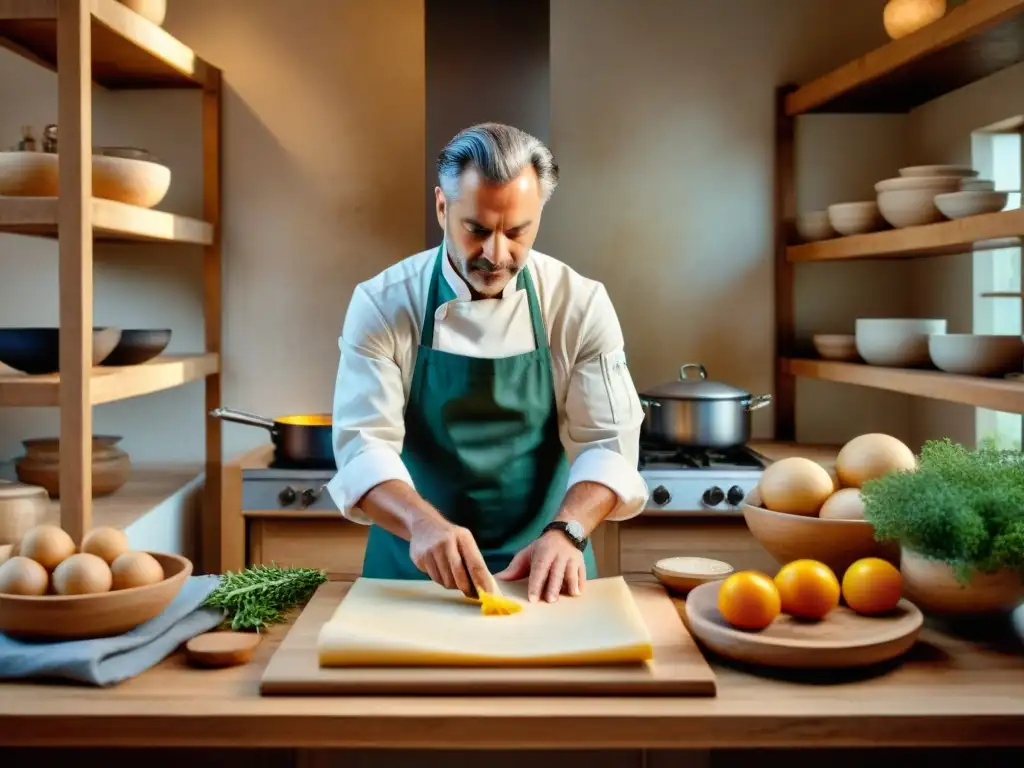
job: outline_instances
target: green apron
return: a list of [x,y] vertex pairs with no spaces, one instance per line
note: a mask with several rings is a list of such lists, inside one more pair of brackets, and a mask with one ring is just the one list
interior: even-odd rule
[[[443,243],[437,253],[423,319],[423,328],[405,414],[405,437],[401,456],[419,494],[450,521],[471,531],[492,574],[505,569],[515,554],[536,539],[558,511],[567,488],[569,464],[560,439],[549,346],[535,289],[528,269],[520,270],[516,288],[527,292],[536,350],[498,359],[468,357],[433,349],[435,310],[456,297],[442,274]],[[370,527],[362,574],[366,578],[429,579],[411,560],[409,543],[376,525]],[[584,553],[588,578],[597,578],[593,548],[589,543]]]

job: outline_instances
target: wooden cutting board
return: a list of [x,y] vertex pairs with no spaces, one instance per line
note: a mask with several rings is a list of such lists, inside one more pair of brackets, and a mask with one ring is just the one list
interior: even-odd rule
[[[338,695],[423,694],[446,695],[672,695],[715,696],[716,677],[684,625],[674,603],[660,584],[629,585],[637,608],[650,633],[654,653],[651,661],[627,664],[584,666],[428,666],[320,667],[316,641],[324,624],[332,617],[351,585],[341,582],[328,582],[319,588],[272,657],[261,679],[262,695]],[[563,598],[544,609],[553,611],[573,600],[587,600],[587,590],[580,598]],[[507,617],[481,617],[481,621],[501,622]],[[418,627],[406,625],[405,636],[416,632]]]

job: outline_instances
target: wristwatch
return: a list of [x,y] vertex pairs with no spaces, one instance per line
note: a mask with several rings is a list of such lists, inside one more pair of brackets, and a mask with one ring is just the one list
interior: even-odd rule
[[581,551],[585,550],[588,540],[585,536],[582,525],[577,520],[570,520],[568,521],[554,521],[548,524],[542,531],[542,535],[551,530],[559,530]]

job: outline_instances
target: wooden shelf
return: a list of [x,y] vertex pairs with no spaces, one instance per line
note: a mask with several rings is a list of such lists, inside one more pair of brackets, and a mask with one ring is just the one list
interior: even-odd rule
[[811,359],[781,358],[780,365],[783,373],[799,377],[856,385],[1012,413],[1024,413],[1024,382],[1002,379],[986,378],[949,374],[933,370],[919,370],[879,367],[863,364],[845,363]]
[[[110,89],[152,88],[197,88],[206,86],[216,74],[215,68],[196,55],[192,50],[164,30],[115,0],[89,0],[92,19],[92,80]],[[57,8],[59,0],[0,0],[0,45],[51,69],[56,69],[57,55]]]
[[[206,222],[165,212],[148,209],[99,198],[92,198],[92,217],[94,240],[123,241],[168,242],[189,244],[208,245],[214,241],[214,227]],[[6,197],[0,196],[0,232],[43,237],[58,237],[58,198]]]
[[[148,363],[125,367],[93,367],[90,383],[90,403],[94,405],[123,400],[172,388],[205,378],[219,371],[219,354],[208,353],[200,355],[159,357]],[[20,373],[0,374],[0,407],[56,407],[60,405],[60,374],[32,376]]]
[[874,258],[902,258],[965,253],[970,251],[1020,246],[1024,230],[1024,208],[926,225],[837,238],[787,247],[786,256],[789,262],[800,262]]
[[857,113],[902,113],[1024,60],[1024,0],[970,0],[952,10],[943,18],[902,39],[892,41],[790,93],[786,99],[785,112],[791,116],[810,112]]

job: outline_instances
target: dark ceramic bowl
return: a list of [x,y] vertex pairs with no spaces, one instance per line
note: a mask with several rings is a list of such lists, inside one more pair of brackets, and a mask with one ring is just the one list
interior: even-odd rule
[[103,362],[102,366],[130,366],[144,363],[158,356],[169,344],[172,332],[168,329],[149,330],[145,329],[128,329],[121,332],[120,341],[111,353]]
[[[27,374],[36,375],[58,373],[60,368],[59,328],[0,328],[0,363]],[[117,327],[93,328],[93,366],[98,365],[105,361],[120,340],[121,332]]]

